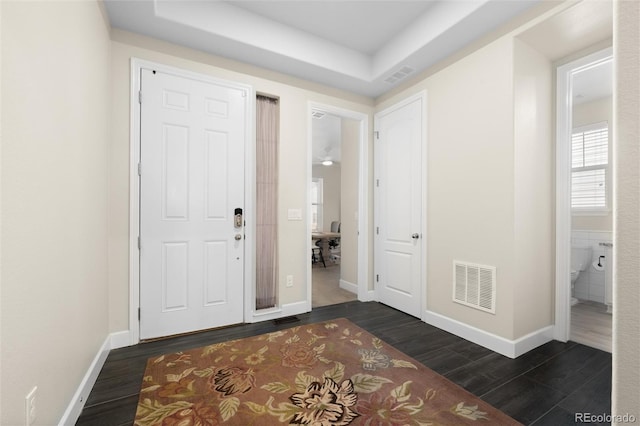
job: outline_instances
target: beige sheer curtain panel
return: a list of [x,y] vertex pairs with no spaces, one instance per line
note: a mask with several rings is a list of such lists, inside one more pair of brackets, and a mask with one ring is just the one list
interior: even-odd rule
[[278,185],[278,100],[258,95],[256,107],[257,124],[256,129],[256,215],[257,219],[256,236],[256,309],[265,309],[275,307],[277,303],[278,261],[277,231]]

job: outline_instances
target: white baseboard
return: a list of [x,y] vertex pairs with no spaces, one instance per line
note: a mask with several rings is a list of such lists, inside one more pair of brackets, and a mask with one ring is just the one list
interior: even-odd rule
[[281,318],[302,314],[311,311],[307,301],[294,302],[296,303],[285,304],[278,308],[270,309],[263,312],[254,312],[252,318],[248,318],[247,322],[253,323]]
[[553,340],[553,326],[549,326],[538,330],[515,340],[510,340],[504,338],[434,312],[428,310],[424,312],[423,321],[477,344],[501,354],[510,358],[515,358],[543,344]]
[[291,316],[301,314],[308,312],[312,309],[306,301],[297,302],[283,305],[282,306],[282,316],[280,317],[284,317]]
[[87,372],[86,372],[69,405],[65,411],[59,423],[59,426],[75,425],[80,415],[88,397],[102,368],[111,348],[111,336],[108,335],[92,362]]
[[362,292],[362,297],[360,293],[358,295],[358,300],[362,302],[377,301],[379,301],[377,299],[375,290],[366,290]]
[[111,349],[116,349],[131,346],[132,344],[130,331],[126,330],[126,331],[115,332],[110,334],[111,342]]
[[106,360],[110,350],[124,347],[132,345],[131,338],[131,334],[129,330],[125,331],[115,332],[108,335],[85,374],[70,403],[59,422],[59,426],[75,425],[83,409],[89,395]]
[[528,352],[533,349],[546,343],[554,339],[554,326],[547,326],[547,327],[537,330],[514,341],[515,351],[516,357]]
[[358,285],[352,283],[342,279],[340,279],[339,283],[339,287],[343,289],[353,293],[356,294],[358,293]]

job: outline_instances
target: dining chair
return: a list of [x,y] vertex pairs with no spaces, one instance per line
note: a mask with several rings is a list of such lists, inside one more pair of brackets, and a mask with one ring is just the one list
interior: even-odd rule
[[[318,262],[318,258],[322,263],[326,269],[326,265],[325,260],[323,255],[323,251],[320,245],[321,244],[320,240],[312,240],[312,250],[311,254],[312,260],[312,264],[314,264]],[[316,257],[317,253],[318,257]]]

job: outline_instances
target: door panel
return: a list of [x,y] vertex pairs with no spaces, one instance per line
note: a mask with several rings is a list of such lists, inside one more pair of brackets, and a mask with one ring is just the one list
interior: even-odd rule
[[417,317],[421,317],[422,299],[423,295],[422,252],[424,233],[422,221],[423,196],[422,151],[423,132],[422,128],[423,100],[421,98],[391,108],[376,115],[376,155],[377,193],[376,210],[377,214],[376,257],[377,292],[381,302]]
[[231,207],[233,206],[229,206],[226,199],[228,167],[226,160],[228,156],[228,134],[223,132],[206,131],[205,135],[206,139],[206,175],[205,179],[206,215],[206,220],[223,220]]
[[188,242],[174,242],[172,243],[162,243],[162,259],[161,264],[163,268],[162,273],[162,287],[163,291],[162,308],[162,312],[165,312],[188,309],[187,299],[188,289],[187,285],[188,281]]
[[228,258],[227,241],[206,241],[204,246],[205,248],[205,293],[204,302],[205,306],[211,306],[217,304],[224,304],[227,300],[227,288],[228,276],[224,261]]
[[412,297],[412,278],[411,273],[412,269],[412,256],[409,254],[400,252],[396,252],[386,249],[385,254],[386,265],[385,263],[386,270],[390,272],[386,274],[385,286],[387,290],[398,292],[407,296]]
[[188,160],[189,138],[188,127],[163,124],[163,130],[162,153],[162,172],[163,216],[165,220],[188,220],[189,168]]
[[234,226],[233,215],[235,208],[244,208],[245,103],[247,99],[241,90],[172,74],[143,69],[141,77],[142,97],[141,110],[140,249],[140,337],[146,339],[243,322],[244,266],[244,230]]

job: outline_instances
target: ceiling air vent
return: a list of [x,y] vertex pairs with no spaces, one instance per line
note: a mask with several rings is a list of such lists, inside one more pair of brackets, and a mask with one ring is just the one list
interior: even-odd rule
[[321,111],[316,110],[312,110],[311,116],[316,119],[321,119],[325,117],[326,113],[325,113]]
[[384,80],[385,82],[390,84],[394,84],[399,81],[402,80],[415,71],[413,68],[407,66],[406,65],[389,76]]
[[496,274],[496,268],[491,266],[486,266],[474,264],[466,262],[453,261],[454,272],[454,278],[453,301],[464,305],[495,314]]

